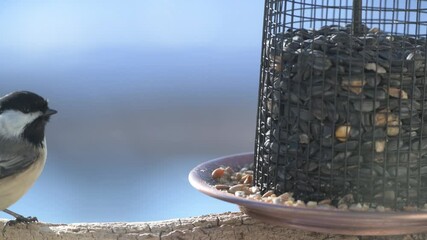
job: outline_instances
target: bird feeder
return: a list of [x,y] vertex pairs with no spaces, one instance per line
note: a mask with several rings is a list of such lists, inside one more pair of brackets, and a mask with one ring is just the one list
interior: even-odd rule
[[292,192],[295,198],[305,201],[321,201],[328,200],[337,207],[344,203],[348,206],[366,206],[367,210],[389,209],[393,211],[417,210],[424,209],[427,202],[427,101],[426,93],[427,1],[394,1],[355,0],[351,1],[297,0],[265,0],[264,20],[254,164],[254,183],[264,192],[272,190],[278,195],[285,192]]

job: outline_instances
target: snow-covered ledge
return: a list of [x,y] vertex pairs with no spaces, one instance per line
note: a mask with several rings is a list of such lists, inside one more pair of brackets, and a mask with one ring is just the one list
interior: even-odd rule
[[[20,239],[43,240],[91,240],[95,239],[110,240],[142,240],[149,239],[176,240],[193,239],[197,240],[210,239],[214,240],[218,239],[225,240],[231,239],[258,240],[266,239],[273,240],[279,239],[298,240],[303,239],[316,240],[320,239],[337,240],[349,240],[370,239],[367,237],[359,237],[317,233],[270,225],[255,220],[242,213],[222,213],[189,218],[150,222],[120,223],[85,223],[63,224],[37,223],[27,225],[20,224],[7,228],[2,238],[0,233],[0,239],[5,239],[16,240]],[[374,238],[377,239],[403,239],[407,240],[418,239],[426,239],[426,234],[419,235],[397,236],[390,238]],[[0,220],[0,224],[4,224],[6,220]]]

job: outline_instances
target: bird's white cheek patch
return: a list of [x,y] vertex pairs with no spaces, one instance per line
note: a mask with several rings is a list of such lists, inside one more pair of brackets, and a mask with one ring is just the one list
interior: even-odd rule
[[25,114],[19,111],[9,110],[7,110],[0,114],[0,131],[5,138],[12,138],[20,136],[23,133],[25,126],[33,121],[42,114],[41,112],[29,113]]

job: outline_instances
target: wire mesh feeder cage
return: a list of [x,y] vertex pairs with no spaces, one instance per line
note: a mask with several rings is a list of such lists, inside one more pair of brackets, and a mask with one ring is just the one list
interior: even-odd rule
[[336,1],[320,0],[306,0],[292,1],[266,0],[265,5],[263,41],[255,153],[254,182],[263,191],[274,190],[277,195],[286,192],[292,192],[295,198],[306,201],[331,201],[331,205],[347,208],[353,205],[375,209],[406,210],[425,209],[427,201],[427,120],[426,73],[427,1],[371,0]]

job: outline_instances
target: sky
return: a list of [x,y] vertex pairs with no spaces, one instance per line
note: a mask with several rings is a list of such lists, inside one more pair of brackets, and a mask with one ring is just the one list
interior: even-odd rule
[[[10,209],[24,215],[37,216],[41,222],[65,222],[148,221],[194,216],[217,212],[236,211],[238,207],[206,196],[191,187],[187,178],[191,169],[200,163],[222,156],[253,150],[261,42],[263,5],[261,1],[198,1],[146,0],[142,1],[94,0],[25,0],[21,1],[0,1],[0,95],[17,90],[31,90],[47,98],[51,107],[59,111],[49,123],[46,130],[48,149],[48,157],[45,169],[33,188]],[[11,218],[5,214],[0,214],[4,218]]]
[[[54,51],[59,49],[80,50],[110,46],[126,46],[139,49],[152,48],[167,48],[205,46],[216,47],[236,47],[241,48],[258,46],[259,44],[262,6],[261,1],[202,1],[188,0],[184,1],[162,0],[129,1],[95,0],[31,1],[1,1],[0,6],[0,32],[2,36],[0,40],[0,48],[19,51]],[[251,41],[243,40],[246,38],[255,40]]]

